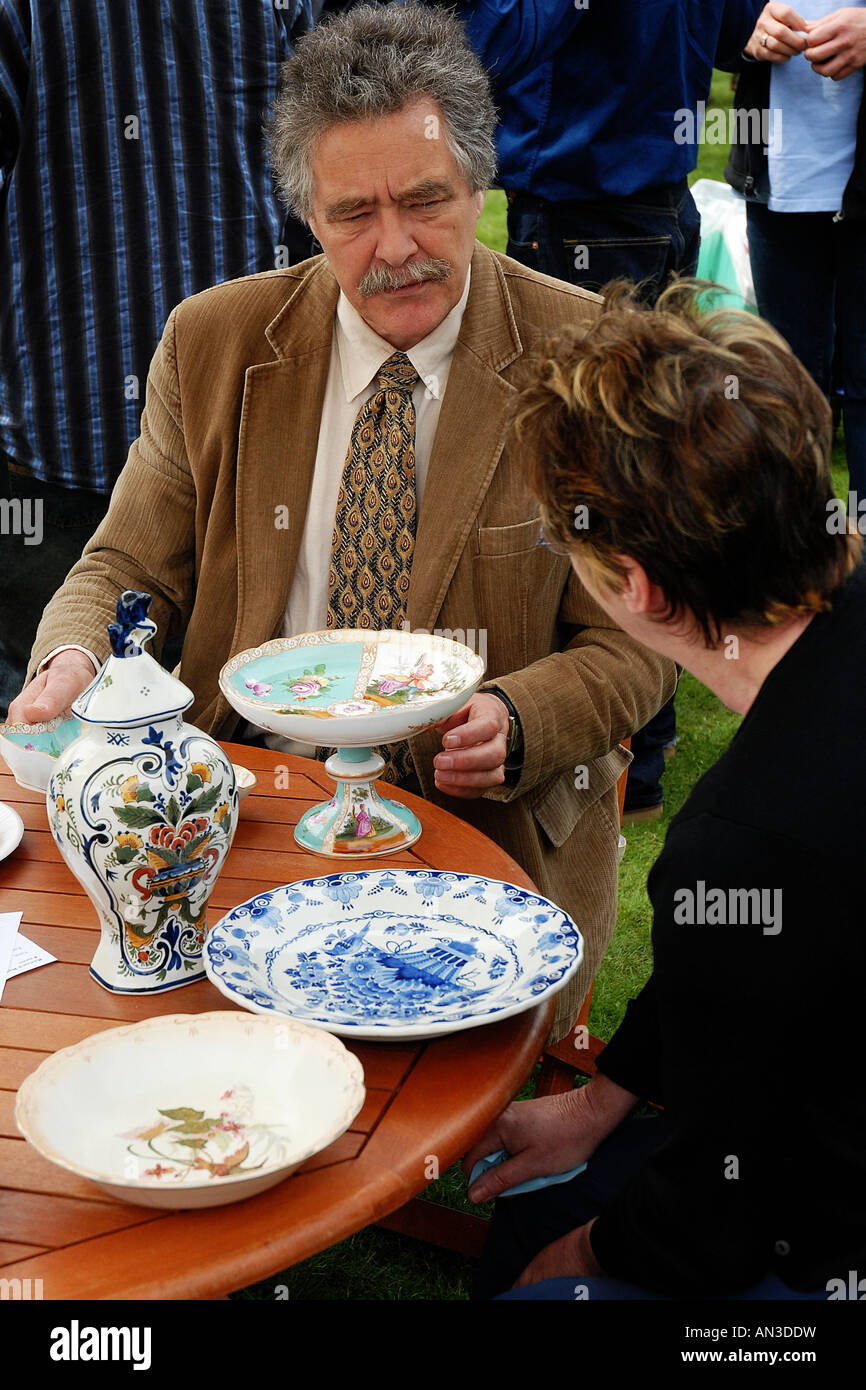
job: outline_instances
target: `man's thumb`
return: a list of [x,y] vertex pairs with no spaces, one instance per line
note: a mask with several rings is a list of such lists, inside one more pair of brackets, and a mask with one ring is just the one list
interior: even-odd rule
[[528,1153],[508,1158],[485,1171],[469,1189],[468,1194],[473,1203],[495,1199],[512,1187],[533,1177],[540,1176]]

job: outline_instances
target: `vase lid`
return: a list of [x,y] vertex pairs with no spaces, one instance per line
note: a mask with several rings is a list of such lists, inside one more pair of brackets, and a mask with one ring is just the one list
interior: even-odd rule
[[70,706],[74,715],[89,723],[131,727],[169,717],[186,709],[194,700],[193,692],[161,666],[142,646],[156,634],[156,626],[147,616],[152,597],[145,592],[126,590],[117,602],[117,622],[107,625],[113,652],[94,679]]

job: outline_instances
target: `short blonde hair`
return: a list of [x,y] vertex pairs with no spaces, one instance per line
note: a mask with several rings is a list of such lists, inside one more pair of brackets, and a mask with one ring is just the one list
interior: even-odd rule
[[668,288],[653,307],[641,301],[626,281],[606,286],[600,316],[586,327],[570,329],[543,344],[517,401],[513,425],[548,534],[583,561],[603,585],[618,591],[625,574],[618,555],[635,558],[668,598],[667,618],[689,612],[710,646],[731,626],[762,626],[828,608],[830,597],[858,562],[862,541],[854,528],[839,536],[828,529],[828,502],[834,497],[829,467],[832,432],[831,412],[823,395],[782,339],[765,321],[742,310],[700,311],[699,298],[708,285],[682,279]]

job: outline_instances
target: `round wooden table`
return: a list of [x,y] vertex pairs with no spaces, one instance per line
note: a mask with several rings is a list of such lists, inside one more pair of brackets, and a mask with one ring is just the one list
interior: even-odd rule
[[[0,759],[0,800],[14,805],[25,823],[23,842],[0,866],[0,912],[22,911],[21,932],[58,957],[56,962],[7,981],[0,1008],[0,1278],[40,1281],[44,1299],[211,1299],[277,1273],[377,1221],[408,1230],[397,1211],[472,1145],[522,1085],[542,1049],[553,1015],[553,1002],[507,1020],[430,1042],[349,1044],[363,1063],[367,1102],[347,1133],[276,1188],[233,1206],[167,1213],[114,1200],[90,1183],[46,1161],[18,1134],[13,1117],[15,1090],[49,1053],[107,1028],[162,1014],[198,1013],[232,1006],[207,980],[152,998],[109,994],[92,980],[87,969],[99,938],[94,909],[58,854],[47,825],[44,796],[19,788]],[[242,805],[235,841],[210,899],[210,921],[258,892],[303,878],[356,867],[361,861],[326,859],[301,851],[291,830],[305,809],[333,787],[321,764],[247,746],[226,744],[232,758],[255,772],[259,783]],[[436,805],[400,792],[423,820],[423,836],[407,852],[363,860],[363,867],[428,867],[473,872],[535,888],[516,862],[481,833]]]

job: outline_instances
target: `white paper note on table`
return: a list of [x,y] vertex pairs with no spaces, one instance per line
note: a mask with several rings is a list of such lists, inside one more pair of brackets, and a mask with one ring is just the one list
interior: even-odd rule
[[23,914],[18,912],[0,914],[0,998],[2,998],[2,992],[7,976],[15,943],[17,939],[19,925]]
[[19,933],[15,939],[10,963],[7,970],[6,978],[9,979],[15,976],[40,967],[57,959],[43,948]]

